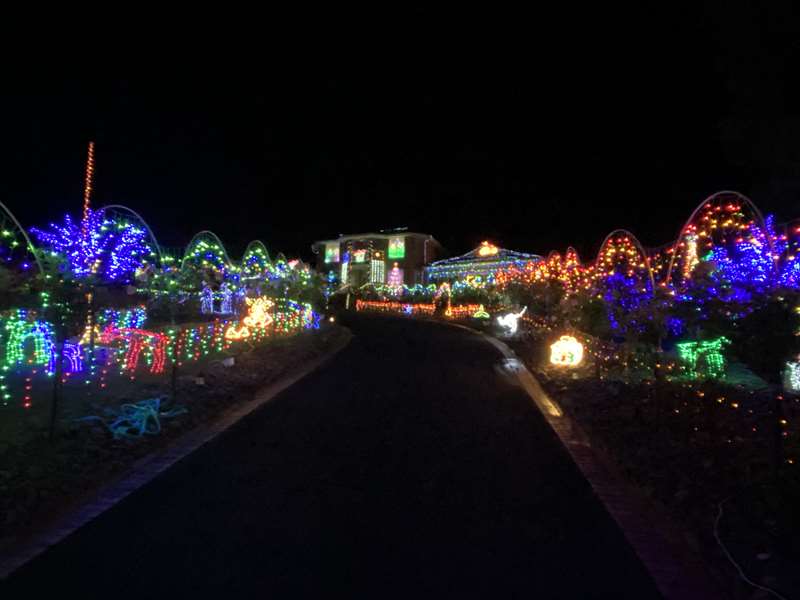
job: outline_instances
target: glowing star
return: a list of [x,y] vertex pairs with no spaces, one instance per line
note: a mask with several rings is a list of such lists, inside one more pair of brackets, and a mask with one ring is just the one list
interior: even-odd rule
[[505,329],[508,335],[513,335],[517,332],[518,324],[518,320],[523,316],[527,309],[525,306],[522,311],[518,313],[509,313],[505,315],[497,317],[498,324]]
[[486,319],[490,318],[490,316],[488,312],[486,312],[483,304],[481,304],[478,309],[472,316],[476,319]]
[[565,335],[560,337],[556,342],[551,345],[551,351],[550,362],[555,365],[566,366],[577,366],[582,362],[584,349],[582,344],[574,337]]
[[478,252],[479,256],[485,257],[486,256],[492,256],[498,254],[499,248],[495,246],[487,241],[483,241],[480,246]]

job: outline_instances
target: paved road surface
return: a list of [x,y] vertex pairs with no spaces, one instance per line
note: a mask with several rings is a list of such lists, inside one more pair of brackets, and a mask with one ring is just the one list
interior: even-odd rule
[[45,590],[60,589],[60,597],[150,598],[170,595],[265,598],[309,597],[500,598],[658,598],[648,576],[527,396],[494,373],[497,351],[469,333],[436,324],[361,316],[350,319],[356,338],[334,360],[13,575],[0,590],[1,598],[40,598]]

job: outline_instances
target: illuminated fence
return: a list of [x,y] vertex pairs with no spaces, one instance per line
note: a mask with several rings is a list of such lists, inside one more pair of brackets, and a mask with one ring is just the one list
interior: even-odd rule
[[[436,305],[432,303],[419,303],[415,304],[392,301],[369,301],[360,299],[356,301],[356,310],[404,314],[411,315],[434,315],[436,310]],[[444,316],[451,319],[461,319],[470,318],[483,309],[481,304],[467,304],[465,305],[451,305],[446,308],[443,313]]]
[[[90,342],[83,342],[91,337],[84,334],[80,341],[69,341],[65,343],[62,361],[62,383],[80,380],[84,385],[105,388],[111,376],[124,376],[132,379],[141,374],[164,375],[171,364],[179,366],[201,360],[207,357],[273,337],[290,335],[304,329],[319,328],[320,316],[307,304],[288,299],[265,300],[255,299],[258,306],[269,305],[269,312],[261,319],[256,319],[249,313],[241,319],[218,319],[205,323],[143,330],[145,316],[141,308],[108,312],[99,318],[104,326],[96,325],[94,339]],[[0,315],[0,350],[2,357],[0,364],[0,387],[3,405],[9,405],[15,397],[20,397],[24,408],[31,407],[33,384],[49,380],[57,373],[58,349],[53,328],[47,321],[40,319],[35,311],[16,309]],[[248,329],[248,335],[235,339],[225,335],[232,328],[237,330]]]
[[420,303],[416,304],[391,301],[368,301],[360,299],[356,301],[356,311],[369,311],[395,313],[399,313],[413,315],[417,314],[428,315],[433,315],[435,311],[435,305],[431,303],[426,304]]

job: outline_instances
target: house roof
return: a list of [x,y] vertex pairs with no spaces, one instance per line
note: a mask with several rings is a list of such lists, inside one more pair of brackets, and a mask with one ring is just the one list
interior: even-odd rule
[[396,237],[408,237],[410,236],[426,238],[432,240],[438,244],[439,242],[430,234],[406,231],[404,230],[394,230],[387,232],[374,232],[343,235],[334,239],[320,240],[313,242],[312,247],[320,244],[333,243],[340,243],[346,241],[374,238],[383,239],[388,239]]
[[519,252],[498,247],[484,240],[481,245],[471,251],[459,256],[445,259],[433,262],[428,267],[429,269],[444,268],[454,266],[458,266],[465,263],[482,264],[503,263],[521,261],[542,260],[542,256],[538,255]]

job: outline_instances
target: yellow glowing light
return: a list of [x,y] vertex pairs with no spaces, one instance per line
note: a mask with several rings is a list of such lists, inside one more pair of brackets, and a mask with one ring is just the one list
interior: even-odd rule
[[480,304],[478,309],[472,316],[477,319],[484,319],[491,318],[489,314],[485,309],[483,304]]
[[478,252],[479,256],[489,256],[496,255],[500,249],[487,241],[483,241],[480,246]]
[[574,336],[560,336],[560,339],[551,345],[551,353],[550,362],[555,365],[568,366],[576,366],[582,362],[584,349],[582,345]]
[[232,340],[239,340],[249,337],[251,328],[257,329],[266,327],[273,322],[273,318],[269,311],[274,305],[273,301],[265,297],[260,297],[256,298],[247,298],[248,314],[243,318],[240,326],[232,325],[226,330],[225,338]]

